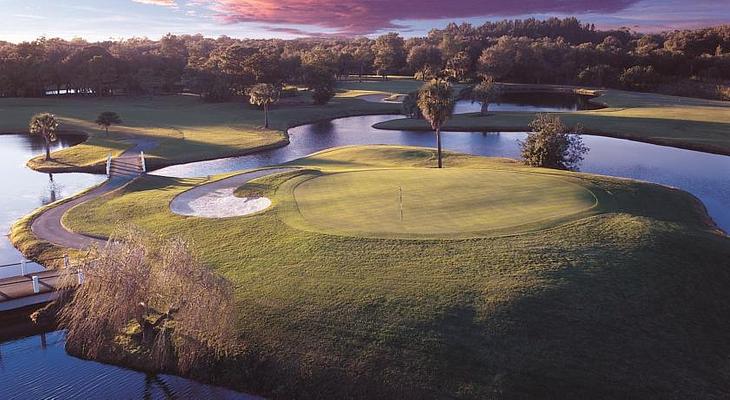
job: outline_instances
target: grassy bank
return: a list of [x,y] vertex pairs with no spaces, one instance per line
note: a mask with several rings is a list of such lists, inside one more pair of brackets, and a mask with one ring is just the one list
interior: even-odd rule
[[[715,153],[730,155],[730,102],[708,100],[615,90],[603,90],[601,95],[594,100],[607,106],[607,108],[596,110],[559,113],[561,118],[570,125],[581,124],[585,133],[614,137]],[[443,129],[453,131],[527,131],[529,122],[534,118],[534,113],[522,112],[491,112],[486,115],[472,114],[455,115]],[[430,129],[424,120],[400,119],[381,123],[375,126],[382,129],[407,130],[426,130]]]
[[[315,106],[310,104],[308,95],[303,93],[296,97],[284,99],[270,110],[271,129],[263,129],[263,112],[242,102],[206,103],[193,96],[126,97],[100,98],[74,98],[0,99],[0,132],[14,133],[27,132],[27,124],[34,113],[48,111],[61,117],[63,130],[87,133],[90,137],[85,143],[53,153],[54,161],[46,162],[39,157],[28,162],[32,168],[47,172],[72,171],[101,171],[108,154],[117,155],[133,145],[136,138],[153,139],[158,145],[146,153],[149,168],[155,168],[172,164],[245,154],[265,148],[284,145],[288,142],[285,130],[292,126],[320,120],[352,115],[397,112],[398,105],[369,103],[355,98],[337,98],[325,106]],[[124,125],[112,127],[108,136],[92,122],[101,111],[114,111],[121,115]]]
[[[722,398],[730,394],[727,368],[730,303],[725,291],[730,282],[730,239],[710,227],[701,203],[685,192],[646,183],[580,174],[528,168],[509,160],[447,154],[445,162],[449,169],[482,172],[528,174],[541,184],[541,179],[561,179],[593,193],[601,193],[597,212],[573,218],[555,226],[516,234],[421,240],[332,235],[295,227],[290,215],[297,212],[296,179],[324,177],[357,170],[390,169],[421,171],[434,165],[434,153],[428,149],[374,146],[345,148],[322,152],[296,162],[307,171],[260,179],[254,187],[272,197],[274,207],[250,217],[217,219],[182,217],[169,212],[170,199],[204,180],[145,176],[121,190],[70,210],[63,224],[79,232],[106,235],[120,219],[161,234],[186,236],[204,261],[235,283],[240,337],[250,353],[244,362],[227,364],[219,383],[278,398]],[[350,205],[358,202],[345,184],[327,189],[341,194]],[[538,190],[531,206],[542,204]],[[466,176],[455,184],[475,184]]]

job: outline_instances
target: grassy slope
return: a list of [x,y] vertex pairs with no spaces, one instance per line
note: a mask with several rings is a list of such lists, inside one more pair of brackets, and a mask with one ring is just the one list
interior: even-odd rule
[[[220,383],[273,396],[305,398],[681,398],[726,398],[730,393],[727,360],[730,344],[726,339],[730,324],[730,299],[726,294],[730,279],[730,238],[708,229],[700,203],[684,192],[633,181],[568,174],[612,193],[614,200],[612,210],[544,231],[509,237],[440,241],[389,240],[331,236],[293,229],[279,218],[284,202],[254,217],[215,220],[183,217],[171,214],[167,206],[172,197],[199,181],[146,176],[122,191],[71,210],[63,222],[74,229],[99,234],[107,233],[119,218],[166,235],[180,234],[191,239],[203,260],[236,283],[241,339],[249,344],[250,358],[226,369]],[[297,164],[335,169],[434,165],[431,150],[376,146],[321,152]],[[510,161],[449,154],[445,163],[451,167],[483,167],[513,170],[526,168]],[[269,178],[257,183],[271,194],[283,179]]]
[[[159,143],[156,149],[146,152],[150,168],[176,163],[244,154],[258,149],[285,144],[287,140],[285,130],[291,126],[319,120],[351,115],[393,112],[399,110],[397,105],[368,103],[354,98],[339,98],[324,106],[312,106],[306,93],[296,98],[288,98],[272,108],[270,114],[272,130],[262,130],[263,113],[251,106],[233,102],[225,103],[206,103],[192,96],[84,98],[0,99],[0,132],[26,132],[29,119],[35,113],[45,111],[56,113],[63,119],[62,129],[69,131],[81,131],[92,135],[86,143],[53,153],[54,162],[46,163],[38,157],[29,163],[33,168],[46,171],[101,170],[108,152],[117,155],[131,146],[126,137],[139,135],[153,138]],[[111,129],[108,137],[92,123],[99,113],[108,110],[114,111],[120,114],[125,124]]]
[[[597,110],[560,113],[561,118],[569,124],[581,124],[587,133],[616,137],[730,155],[730,102],[708,100],[614,90],[606,90],[596,101],[606,104],[608,108]],[[446,124],[445,129],[456,131],[471,131],[528,130],[528,124],[534,117],[534,113],[514,112],[492,112],[485,116],[474,114],[457,115]],[[401,119],[377,124],[377,128],[403,130],[428,130],[428,126],[424,120]]]

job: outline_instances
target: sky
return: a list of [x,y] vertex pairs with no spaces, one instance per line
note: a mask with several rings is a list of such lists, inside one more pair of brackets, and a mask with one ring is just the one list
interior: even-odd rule
[[166,34],[200,34],[213,37],[224,35],[240,38],[289,38],[321,35],[372,36],[396,30],[406,37],[423,35],[433,28],[440,28],[451,22],[469,22],[475,24],[503,19],[534,17],[539,18],[575,16],[600,28],[628,27],[639,32],[650,32],[730,24],[730,0],[427,0],[73,0],[0,0],[0,10],[3,21],[0,25],[0,40],[16,42],[34,39],[41,36],[71,39],[77,37],[93,41],[137,37],[158,38]]

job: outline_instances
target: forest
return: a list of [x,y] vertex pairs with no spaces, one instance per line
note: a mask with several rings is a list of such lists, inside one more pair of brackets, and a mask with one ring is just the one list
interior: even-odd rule
[[450,24],[443,29],[433,29],[424,37],[403,38],[397,33],[387,33],[375,38],[317,38],[252,40],[227,37],[209,38],[198,35],[167,35],[159,40],[139,38],[91,43],[81,39],[40,38],[31,42],[14,43],[0,42],[0,97],[33,97],[62,94],[98,96],[121,95],[150,95],[186,92],[198,94],[208,101],[222,101],[245,93],[247,88],[257,83],[332,86],[336,79],[355,79],[375,75],[385,79],[392,75],[404,75],[426,80],[435,77],[470,82],[485,77],[504,82],[588,85],[730,100],[730,25],[692,30],[681,30],[656,34],[642,34],[626,29],[603,31],[573,18],[530,19],[489,22],[479,26]]

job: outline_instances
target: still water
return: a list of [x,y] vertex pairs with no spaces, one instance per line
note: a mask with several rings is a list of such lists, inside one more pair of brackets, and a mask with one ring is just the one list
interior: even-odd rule
[[[152,376],[122,368],[75,358],[64,352],[64,337],[62,332],[53,332],[43,335],[36,335],[24,339],[0,343],[0,399],[186,399],[190,398],[213,399],[252,399],[253,397],[174,376]],[[23,257],[10,243],[6,235],[13,222],[41,206],[69,196],[105,180],[106,176],[80,173],[49,174],[39,173],[26,167],[27,160],[45,151],[41,138],[25,135],[0,135],[0,183],[3,189],[0,193],[0,228],[3,232],[0,242],[0,265],[16,263]],[[85,139],[80,136],[64,136],[52,145],[54,150],[76,145]],[[19,266],[0,267],[0,278],[19,275]],[[28,272],[37,271],[43,268],[36,264],[28,264]]]
[[[612,138],[586,135],[582,139],[591,148],[581,167],[581,171],[612,176],[638,179],[676,187],[688,191],[702,200],[716,223],[726,231],[730,231],[730,157],[688,150]],[[373,124],[394,118],[394,116],[375,116],[350,117],[292,128],[289,132],[291,143],[287,146],[252,155],[179,165],[158,170],[156,174],[180,177],[202,176],[287,162],[327,148],[346,145],[389,144],[433,147],[435,143],[434,134],[427,132],[397,131],[385,131],[372,128]],[[477,155],[519,158],[519,140],[526,138],[524,133],[444,132],[442,138],[444,147],[450,150]]]
[[[75,358],[67,355],[63,348],[64,337],[61,331],[0,343],[0,399],[54,398],[115,399],[197,398],[250,399],[247,395],[205,385],[178,377],[162,375],[151,376],[121,368]],[[582,166],[582,171],[656,182],[681,188],[692,193],[704,202],[715,221],[726,231],[730,231],[730,157],[597,136],[584,136],[584,141],[591,149]],[[155,174],[182,177],[202,176],[287,162],[327,148],[346,145],[389,144],[434,147],[434,134],[426,132],[386,131],[373,129],[372,124],[398,117],[390,116],[366,116],[345,118],[293,128],[289,131],[291,143],[284,147],[246,156],[179,165],[159,170]],[[42,142],[26,135],[0,135],[0,165],[4,190],[0,192],[0,227],[6,232],[14,221],[42,205],[68,196],[104,180],[103,176],[87,174],[40,174],[25,167],[27,159],[43,152]],[[525,133],[446,132],[443,136],[445,148],[471,154],[519,158],[518,140],[525,138]],[[490,106],[490,111],[568,111],[594,107],[580,97],[539,95],[517,95]],[[0,239],[0,264],[17,262],[21,256],[4,237]],[[54,145],[54,150],[78,143],[83,138],[65,137]],[[478,105],[459,101],[456,112],[479,112]]]
[[[489,105],[488,111],[552,112],[563,112],[598,109],[603,108],[599,104],[591,102],[589,96],[555,93],[505,93],[496,101]],[[481,107],[480,104],[462,100],[456,102],[454,110],[456,114],[479,112]]]
[[[37,208],[57,200],[67,197],[104,180],[104,176],[78,173],[58,174],[45,174],[36,172],[26,167],[26,162],[31,158],[44,152],[43,140],[39,137],[27,135],[0,135],[0,167],[2,171],[0,197],[0,229],[3,235],[0,239],[0,265],[16,263],[23,257],[10,243],[6,236],[12,224],[22,216],[31,212]],[[52,149],[56,150],[68,147],[82,142],[85,138],[81,136],[62,136],[53,144]],[[19,274],[19,267],[1,267],[0,272],[0,278]],[[29,270],[35,271],[41,268],[37,265],[29,265]]]
[[47,399],[252,399],[259,399],[222,388],[196,383],[180,377],[168,375],[150,375],[122,368],[76,358],[68,355],[64,349],[65,336],[62,330],[0,344],[0,398],[6,400]]

